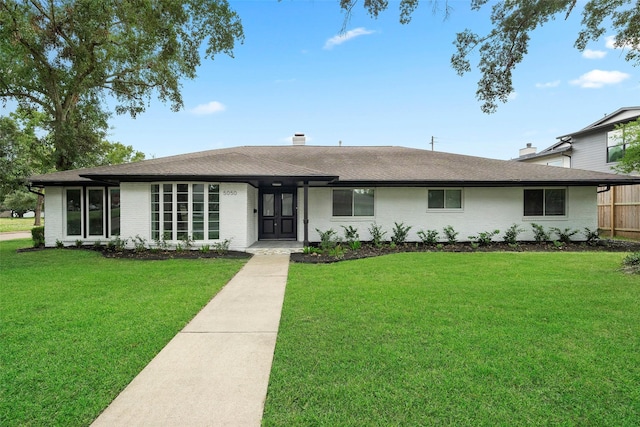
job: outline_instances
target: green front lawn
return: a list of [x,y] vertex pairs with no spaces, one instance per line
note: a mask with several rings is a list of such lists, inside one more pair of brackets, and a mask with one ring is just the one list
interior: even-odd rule
[[241,267],[246,260],[189,260],[141,261],[106,259],[94,252],[81,250],[49,250],[16,254],[16,248],[31,246],[30,240],[0,242],[0,406],[0,426],[45,425],[81,426],[89,424],[166,344],[221,288]]
[[[0,232],[7,232],[30,231],[34,226],[34,218],[0,218]],[[45,221],[43,217],[41,220],[41,224],[44,225]]]
[[624,253],[408,253],[328,265],[291,264],[287,290],[263,420],[265,426],[313,425],[318,426],[523,425],[640,425],[640,278],[617,272]]

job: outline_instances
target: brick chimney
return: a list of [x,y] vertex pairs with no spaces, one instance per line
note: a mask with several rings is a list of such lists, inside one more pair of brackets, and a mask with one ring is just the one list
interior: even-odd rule
[[292,139],[293,145],[296,146],[301,146],[305,145],[306,140],[305,135],[304,133],[295,133]]
[[532,147],[532,144],[531,143],[527,143],[525,148],[520,149],[519,152],[519,156],[522,157],[528,155],[535,154],[537,150],[537,148],[536,147]]

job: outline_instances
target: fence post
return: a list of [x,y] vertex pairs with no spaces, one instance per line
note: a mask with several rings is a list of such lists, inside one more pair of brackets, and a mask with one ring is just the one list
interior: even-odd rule
[[616,209],[615,205],[616,193],[616,186],[612,186],[610,192],[611,190],[610,199],[610,217],[611,225],[610,223],[611,229],[611,238],[614,238],[616,234],[615,232],[616,216]]

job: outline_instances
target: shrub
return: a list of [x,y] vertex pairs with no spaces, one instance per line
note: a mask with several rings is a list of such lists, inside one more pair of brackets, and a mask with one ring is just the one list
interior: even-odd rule
[[361,248],[361,243],[359,239],[359,234],[356,227],[348,226],[341,226],[344,230],[345,241],[346,241],[348,245],[351,250],[357,250]]
[[31,233],[33,242],[33,247],[40,247],[44,246],[45,242],[44,231],[44,226],[37,226],[39,227],[34,227],[31,229]]
[[111,241],[110,241],[108,245],[108,249],[117,251],[118,252],[123,252],[126,248],[128,241],[128,239],[121,239],[118,235],[117,237]]
[[640,252],[636,252],[628,255],[623,259],[622,264],[623,271],[636,274],[640,273]]
[[318,248],[311,246],[305,246],[303,249],[303,254],[308,254],[306,255],[313,254],[317,254],[321,253],[321,250]]
[[493,236],[498,235],[501,231],[496,229],[496,230],[484,232],[480,232],[477,236],[467,236],[471,241],[479,246],[486,246],[491,244]]
[[546,242],[550,240],[550,232],[546,231],[545,231],[544,227],[540,225],[535,223],[531,223],[532,228],[534,233],[534,240],[538,243],[542,243]]
[[517,244],[518,240],[518,235],[524,231],[524,229],[523,229],[518,226],[519,225],[514,223],[508,228],[503,237],[504,242],[513,245]]
[[136,252],[141,252],[146,251],[147,247],[147,243],[146,239],[137,234],[133,240],[135,253]]
[[394,227],[392,231],[391,241],[397,245],[404,243],[406,240],[409,232],[412,226],[405,226],[402,222],[400,223],[394,222]]
[[384,240],[384,236],[387,232],[382,230],[382,226],[379,225],[374,222],[375,223],[372,223],[368,230],[371,235],[372,240],[373,244],[377,247],[381,246]]
[[193,246],[194,242],[194,241],[191,236],[187,235],[182,239],[181,240],[183,245],[185,249],[189,249]]
[[362,245],[362,244],[359,240],[355,240],[353,241],[348,243],[350,249],[354,251],[361,249]]
[[57,239],[55,244],[58,249],[64,248],[64,244],[61,240]]
[[231,239],[225,239],[225,240],[218,242],[214,243],[212,247],[212,248],[217,254],[222,255],[228,253],[230,247]]
[[434,245],[438,243],[438,235],[439,235],[438,231],[434,230],[430,230],[422,231],[424,230],[420,230],[416,233],[425,245]]
[[578,233],[578,230],[573,230],[569,227],[563,230],[559,228],[555,227],[551,227],[550,230],[558,236],[558,240],[566,244],[570,243],[571,241],[571,236],[572,236]]
[[584,234],[586,239],[586,243],[590,246],[596,246],[598,243],[600,239],[599,234],[597,229],[593,231],[591,230],[587,227],[585,227],[584,230]]
[[328,251],[328,254],[333,257],[339,260],[343,259],[344,257],[344,250],[340,244],[337,244],[337,245]]
[[102,242],[99,240],[98,240],[93,243],[93,249],[96,250],[101,250],[102,248]]
[[331,228],[325,231],[322,231],[316,228],[316,232],[320,235],[320,248],[324,253],[328,253],[332,249],[339,243],[339,238],[336,231]]
[[444,227],[443,231],[446,237],[449,244],[453,244],[457,243],[457,236],[460,232],[456,232],[452,226],[448,225],[448,226]]
[[211,248],[210,245],[206,244],[203,244],[199,249],[200,252],[202,253],[206,253],[210,252]]
[[159,249],[164,251],[168,250],[169,246],[169,245],[166,238],[167,238],[166,234],[162,234],[159,238],[155,239],[154,238],[155,247]]
[[78,238],[75,242],[75,246],[78,248],[82,247],[83,243],[83,241],[79,239]]

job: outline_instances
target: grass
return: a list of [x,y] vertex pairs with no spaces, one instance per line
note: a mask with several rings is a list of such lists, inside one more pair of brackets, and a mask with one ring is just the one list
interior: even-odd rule
[[[30,231],[34,226],[34,218],[0,218],[0,232],[7,232]],[[44,218],[41,219],[41,224],[44,225]]]
[[625,253],[408,253],[328,265],[292,264],[263,419],[264,426],[313,425],[317,426],[502,425],[640,425],[640,278],[617,271]]
[[71,426],[88,425],[159,351],[221,288],[246,261],[240,260],[188,260],[142,261],[104,259],[96,252],[76,250],[50,250],[34,252],[16,253],[16,248],[30,246],[30,240],[0,242],[0,385],[0,426],[66,425]]

